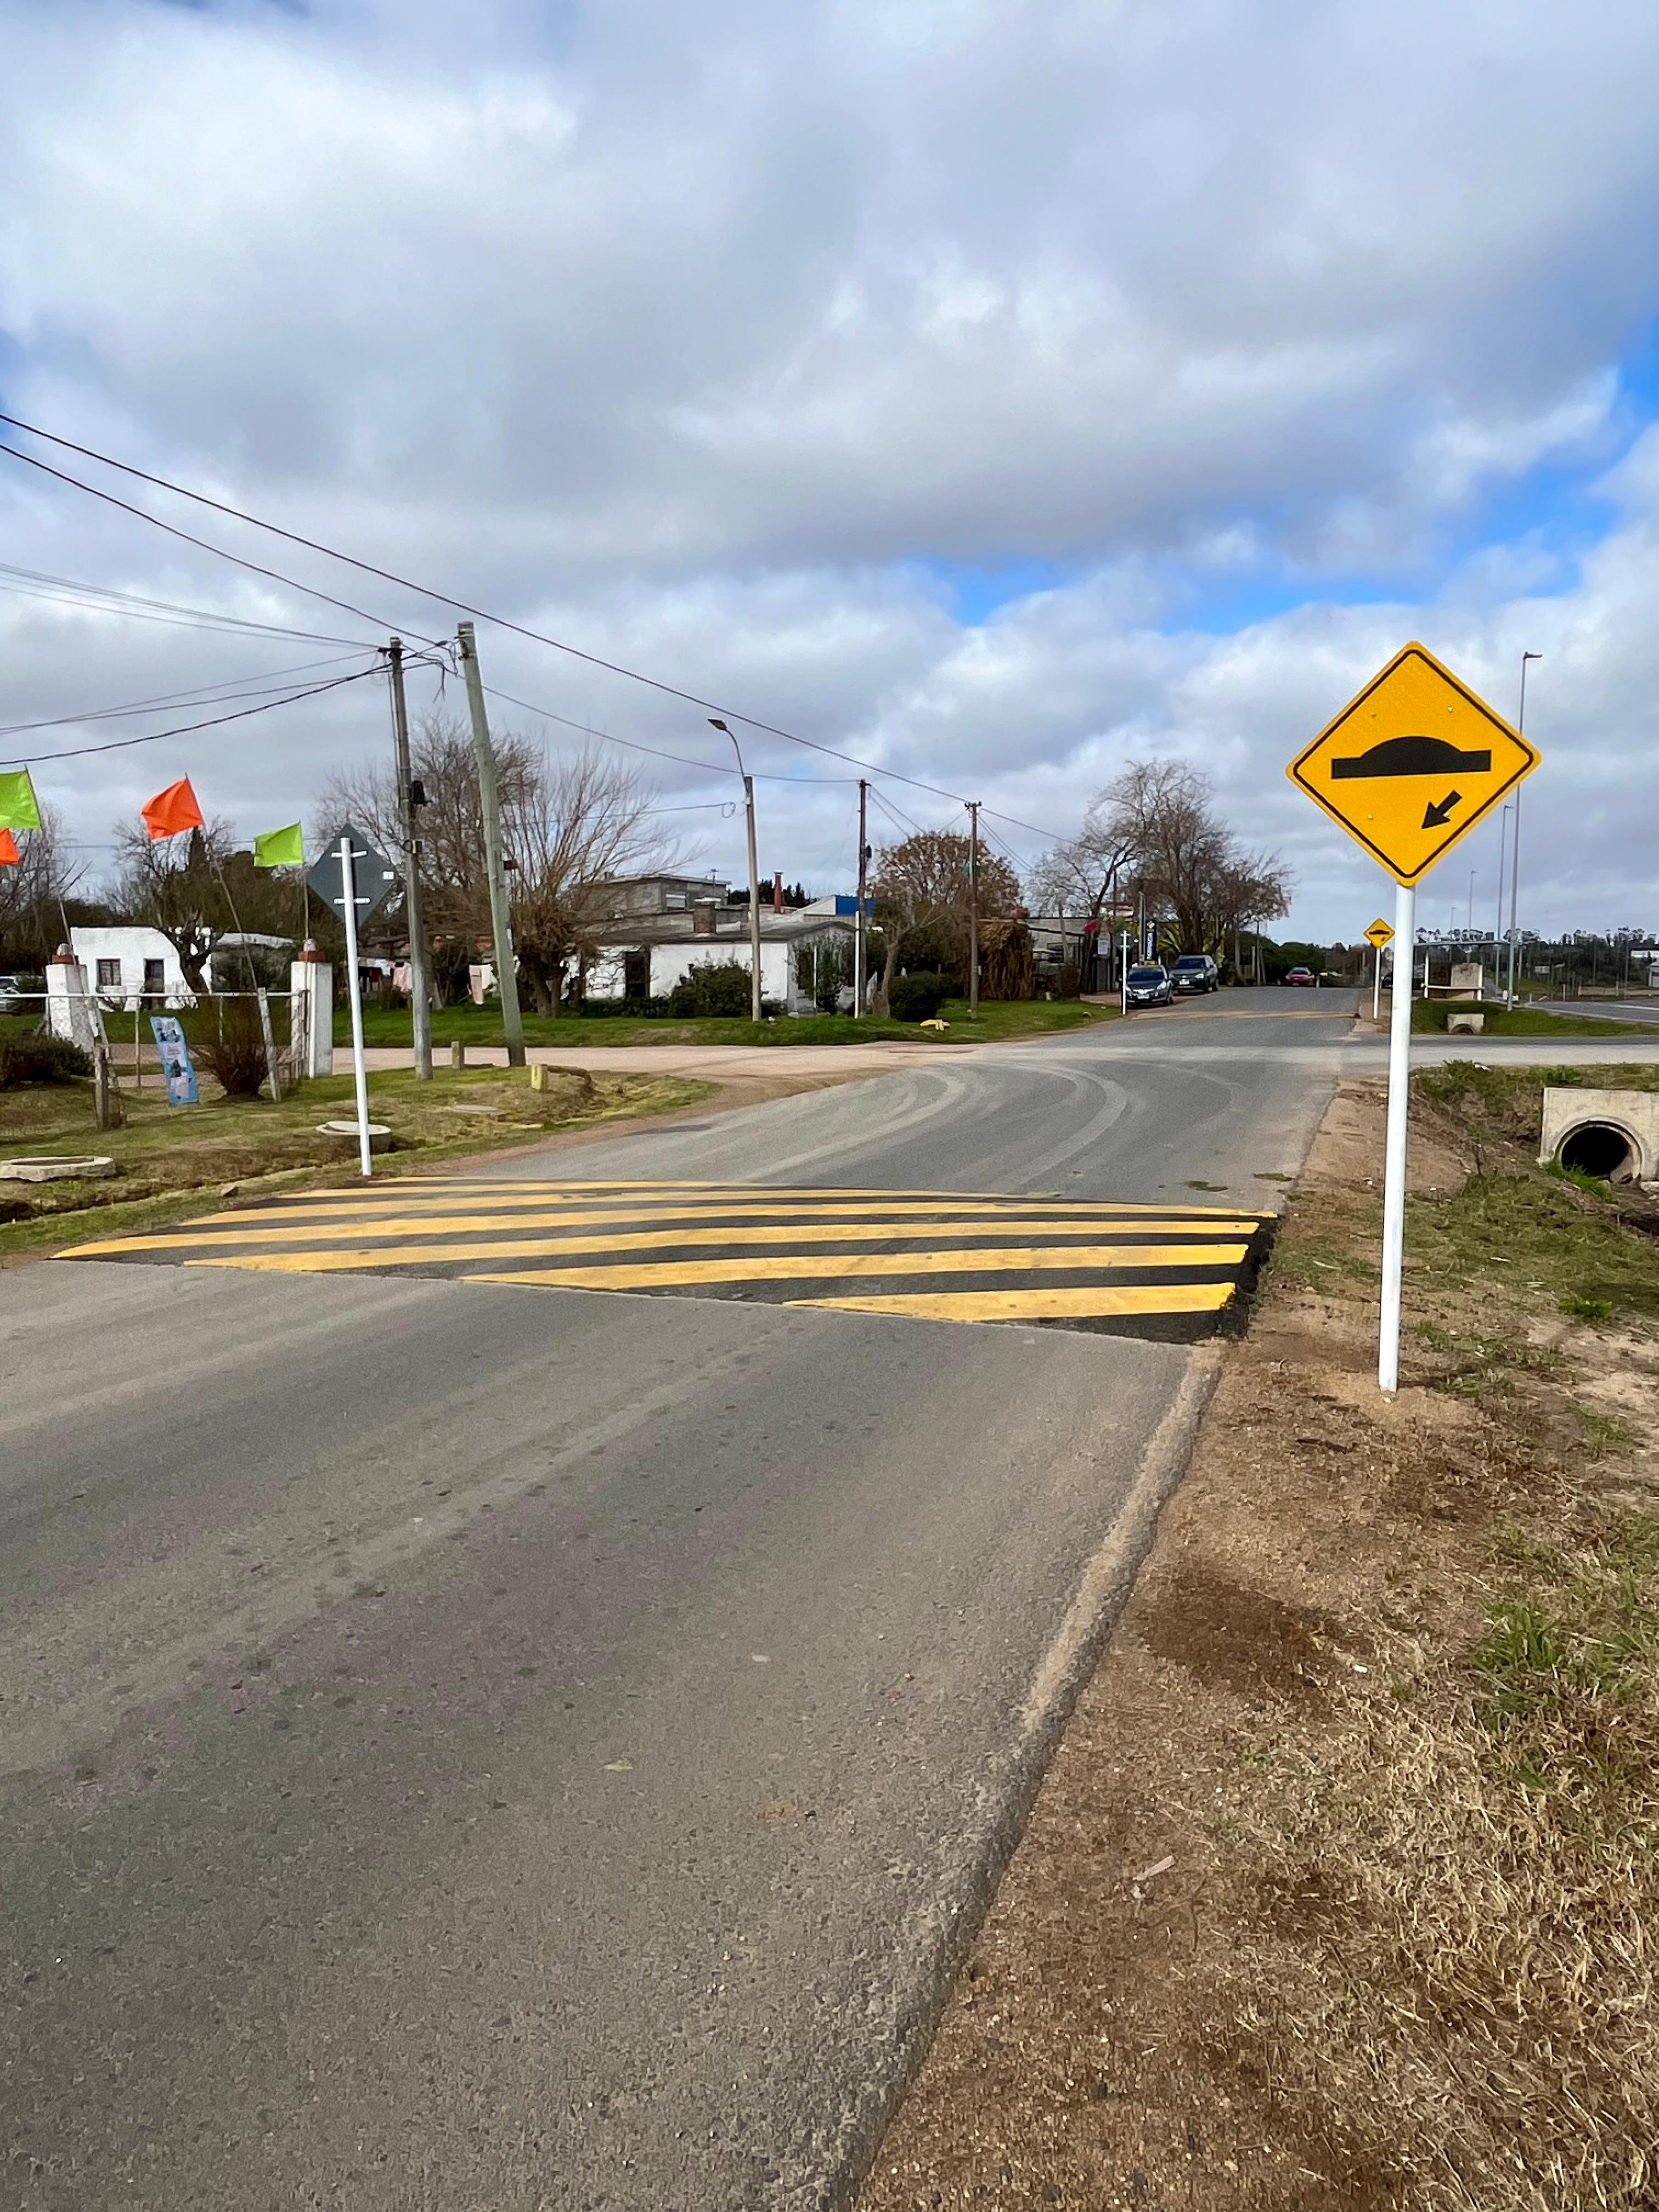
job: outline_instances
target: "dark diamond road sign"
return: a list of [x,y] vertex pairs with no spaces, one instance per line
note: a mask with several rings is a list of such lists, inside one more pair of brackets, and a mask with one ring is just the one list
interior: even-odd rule
[[307,876],[309,889],[344,920],[346,890],[343,884],[342,840],[349,838],[355,879],[356,920],[360,927],[397,891],[398,878],[393,863],[363,836],[346,824],[338,831]]

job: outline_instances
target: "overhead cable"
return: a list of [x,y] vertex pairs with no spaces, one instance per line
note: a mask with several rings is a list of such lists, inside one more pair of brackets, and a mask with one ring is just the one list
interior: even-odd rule
[[[739,721],[747,727],[847,763],[872,776],[894,781],[962,804],[957,795],[927,781],[877,766],[851,754],[658,679],[369,562],[38,427],[1,411],[0,422],[368,574],[672,697]],[[148,513],[46,465],[7,444],[0,450],[206,550],[270,577],[276,574],[181,531]],[[288,577],[276,579],[368,620],[362,611]],[[1058,833],[1038,830],[1036,835],[1058,837]]]

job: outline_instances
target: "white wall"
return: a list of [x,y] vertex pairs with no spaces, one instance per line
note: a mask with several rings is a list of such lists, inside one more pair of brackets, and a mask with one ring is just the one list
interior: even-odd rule
[[[163,969],[163,999],[168,1008],[193,1005],[175,949],[161,932],[139,925],[101,927],[72,927],[70,933],[71,949],[84,968],[88,988],[107,1007],[136,1011],[143,1000],[146,960],[161,960]],[[99,963],[112,961],[119,963],[120,982],[99,983]]]

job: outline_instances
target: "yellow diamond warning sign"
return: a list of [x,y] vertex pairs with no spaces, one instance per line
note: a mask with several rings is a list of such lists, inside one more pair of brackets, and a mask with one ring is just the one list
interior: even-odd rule
[[1418,642],[1407,645],[1291,764],[1286,774],[1403,884],[1413,884],[1539,763],[1537,751]]
[[1393,939],[1395,933],[1393,927],[1384,920],[1379,917],[1364,932],[1365,939],[1379,951]]

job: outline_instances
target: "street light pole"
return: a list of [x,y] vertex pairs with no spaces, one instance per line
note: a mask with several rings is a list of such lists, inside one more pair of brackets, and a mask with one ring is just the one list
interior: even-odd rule
[[458,647],[465,687],[478,779],[492,938],[492,952],[509,1067],[526,1065],[501,838],[495,759],[489,729],[473,624],[464,620],[458,626]]
[[[1514,800],[1515,814],[1510,880],[1510,912],[1506,1006],[1514,1008],[1516,992],[1519,837],[1521,817],[1521,794],[1517,787]],[[1519,714],[1516,733],[1523,735],[1528,662],[1542,658],[1540,653],[1523,651],[1521,662]]]
[[969,802],[968,806],[970,825],[969,852],[969,1005],[970,1018],[976,1018],[979,1001],[979,905],[978,885],[978,817],[981,802]]
[[733,744],[744,793],[749,875],[750,931],[752,967],[751,981],[751,1019],[757,1024],[762,1019],[761,947],[756,824],[752,778],[744,769],[738,741],[721,718],[709,717],[710,725],[728,737]]

